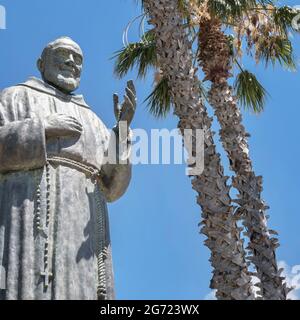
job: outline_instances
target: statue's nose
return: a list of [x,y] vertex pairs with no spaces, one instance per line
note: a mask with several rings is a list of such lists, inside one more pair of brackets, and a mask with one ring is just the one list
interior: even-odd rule
[[75,66],[76,65],[75,62],[73,54],[70,54],[68,58],[65,63],[69,66]]

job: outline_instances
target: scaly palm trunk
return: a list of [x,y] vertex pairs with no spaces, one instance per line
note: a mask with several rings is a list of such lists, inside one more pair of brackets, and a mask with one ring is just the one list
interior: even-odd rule
[[[224,176],[223,168],[213,140],[213,134],[211,130],[211,121],[202,102],[199,86],[199,82],[192,65],[192,59],[191,44],[182,23],[182,19],[177,6],[177,0],[144,0],[143,4],[150,18],[149,22],[154,26],[156,41],[158,64],[164,75],[168,80],[172,98],[175,108],[174,112],[180,119],[178,126],[182,135],[185,129],[203,129],[205,135],[204,139],[205,145],[205,165],[204,172],[199,176],[193,176],[192,182],[193,188],[198,194],[198,203],[202,209],[203,224],[202,233],[208,237],[205,243],[211,252],[211,263],[213,267],[213,276],[210,287],[217,290],[217,299],[235,300],[254,299],[252,291],[251,277],[248,272],[243,245],[240,235],[240,231],[237,226],[229,193],[230,188],[227,184],[228,177]],[[193,156],[196,152],[194,143],[193,144]]]
[[270,231],[267,227],[267,221],[264,210],[269,209],[261,198],[262,188],[262,177],[256,176],[253,170],[248,148],[247,136],[248,136],[242,123],[242,117],[232,90],[228,83],[232,66],[229,47],[227,37],[221,29],[221,25],[218,21],[205,19],[201,23],[200,27],[199,40],[200,51],[199,56],[199,63],[202,67],[205,74],[205,79],[210,80],[212,84],[208,97],[210,103],[214,110],[221,127],[220,134],[223,146],[227,153],[229,158],[232,170],[237,174],[233,181],[233,185],[239,192],[237,203],[240,204],[239,213],[243,219],[243,223],[245,227],[250,240],[248,249],[251,251],[252,255],[249,259],[255,265],[257,272],[257,276],[261,281],[260,286],[263,299],[270,300],[285,300],[289,290],[283,282],[284,278],[280,276],[281,271],[278,270],[275,251],[278,246],[278,240],[270,236]]

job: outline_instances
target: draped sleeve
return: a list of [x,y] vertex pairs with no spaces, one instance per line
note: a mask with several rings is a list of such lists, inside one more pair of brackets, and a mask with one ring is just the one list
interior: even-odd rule
[[[108,202],[113,202],[119,199],[126,191],[129,185],[131,179],[132,171],[132,166],[130,162],[131,148],[131,139],[132,133],[130,129],[127,136],[125,136],[125,141],[120,145],[120,138],[119,132],[115,126],[109,133],[104,125],[105,130],[105,134],[107,141],[106,155],[112,154],[113,156],[108,156],[107,159],[108,162],[104,163],[101,168],[101,184],[102,190]],[[121,145],[125,146],[125,148],[119,148]]]
[[46,162],[46,148],[45,131],[42,119],[41,120],[31,112],[30,100],[31,100],[30,94],[25,88],[17,87],[18,86],[6,89],[0,93],[0,173],[23,170],[28,170],[43,167]]

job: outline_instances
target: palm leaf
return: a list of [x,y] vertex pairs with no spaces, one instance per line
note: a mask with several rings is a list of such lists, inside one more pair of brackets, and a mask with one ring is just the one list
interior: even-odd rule
[[138,77],[143,78],[146,76],[147,72],[150,67],[155,67],[156,63],[156,50],[153,32],[150,30],[143,36],[140,42],[135,43],[131,43],[127,46],[116,52],[112,59],[116,59],[114,70],[114,72],[118,77],[122,78],[131,70],[137,65],[138,71]]
[[190,12],[188,6],[188,2],[185,0],[178,0],[178,8],[181,12],[185,18],[189,18],[190,14]]
[[300,12],[300,10],[295,9],[288,6],[284,6],[282,7],[275,7],[272,13],[275,25],[279,28],[287,35],[288,35],[288,31],[291,30],[300,31],[293,28],[293,20]]
[[[156,84],[151,94],[146,98],[144,102],[147,102],[147,105],[151,114],[157,118],[164,118],[168,115],[172,108],[171,93],[167,78],[163,77]],[[207,100],[207,90],[203,84],[203,82],[200,82],[199,85],[200,92],[203,99]]]
[[255,113],[261,113],[264,109],[267,92],[257,79],[255,75],[247,70],[244,70],[238,74],[235,81],[234,86],[236,92],[236,96],[237,96],[242,106],[253,111]]
[[256,52],[258,60],[264,60],[267,67],[270,62],[274,66],[277,60],[281,66],[284,66],[291,70],[296,70],[296,64],[294,60],[293,52],[293,48],[290,40],[284,37],[276,36],[270,36],[266,39],[263,39],[258,47]]
[[[217,17],[223,22],[237,18],[242,17],[245,13],[254,9],[259,6],[264,7],[268,5],[273,5],[273,0],[238,0],[240,1],[233,0],[209,0],[208,5],[209,13],[213,16]],[[203,0],[198,0],[199,5],[205,1]]]
[[144,102],[147,102],[147,105],[151,114],[155,116],[157,118],[165,118],[169,113],[171,109],[172,105],[171,98],[171,94],[167,78],[163,77],[155,86],[151,94],[146,98]]

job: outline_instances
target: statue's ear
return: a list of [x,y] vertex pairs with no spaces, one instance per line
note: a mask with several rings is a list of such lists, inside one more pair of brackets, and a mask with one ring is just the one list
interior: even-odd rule
[[44,72],[44,62],[40,57],[37,61],[37,66],[38,70],[42,73]]

